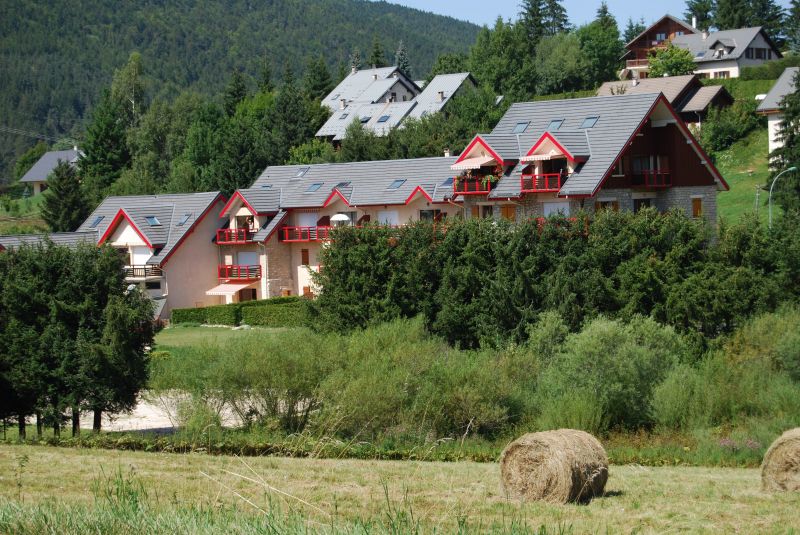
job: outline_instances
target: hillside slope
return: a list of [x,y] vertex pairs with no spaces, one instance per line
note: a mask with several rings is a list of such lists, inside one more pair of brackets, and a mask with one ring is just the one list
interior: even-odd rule
[[[132,50],[141,52],[152,90],[170,94],[189,89],[210,95],[221,90],[235,68],[256,76],[266,55],[276,76],[287,62],[298,72],[308,57],[323,54],[333,73],[358,48],[365,63],[374,37],[378,37],[390,62],[400,39],[405,42],[415,76],[424,76],[439,53],[466,51],[476,38],[478,27],[465,22],[383,2],[356,0],[269,0],[256,2],[244,0],[149,0],[138,2],[103,0],[66,2],[0,0],[0,126],[30,130],[56,137],[76,130],[104,87],[109,85],[114,70],[124,64]],[[9,177],[12,157],[34,143],[32,139],[0,132],[0,182]]]

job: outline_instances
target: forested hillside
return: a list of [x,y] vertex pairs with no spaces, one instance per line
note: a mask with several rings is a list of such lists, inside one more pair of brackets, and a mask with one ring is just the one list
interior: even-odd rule
[[[174,97],[179,91],[194,90],[207,95],[219,94],[235,68],[257,78],[265,61],[277,76],[287,62],[297,72],[310,56],[322,55],[333,73],[346,66],[351,53],[357,49],[365,63],[376,37],[391,60],[401,40],[406,44],[414,75],[424,77],[440,52],[466,52],[477,36],[478,27],[465,22],[383,2],[352,0],[270,0],[255,2],[236,0],[119,2],[102,0],[56,3],[40,0],[25,1],[0,0],[0,126],[30,130],[57,138],[65,134],[80,134],[81,122],[111,80],[114,70],[123,66],[132,51],[139,51],[148,67],[147,71],[153,96]],[[0,131],[0,182],[9,179],[13,158],[34,144],[34,140]]]

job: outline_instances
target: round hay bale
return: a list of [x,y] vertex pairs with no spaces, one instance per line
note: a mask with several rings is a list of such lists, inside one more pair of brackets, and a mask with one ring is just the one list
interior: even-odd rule
[[800,428],[794,428],[783,433],[779,438],[775,440],[766,452],[762,465],[762,485],[765,491],[800,491]]
[[526,501],[538,500],[556,503],[586,502],[602,494],[608,477],[608,457],[600,442],[590,434],[579,430],[562,429],[526,434],[510,443],[503,451],[500,459],[501,481],[504,492],[510,497]]

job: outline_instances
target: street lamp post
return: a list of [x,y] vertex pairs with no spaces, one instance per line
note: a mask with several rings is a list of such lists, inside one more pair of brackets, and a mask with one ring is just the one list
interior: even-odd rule
[[769,228],[772,229],[772,195],[775,184],[780,177],[787,172],[796,171],[797,167],[792,166],[779,173],[772,182],[769,192],[769,199],[768,203],[769,215]]

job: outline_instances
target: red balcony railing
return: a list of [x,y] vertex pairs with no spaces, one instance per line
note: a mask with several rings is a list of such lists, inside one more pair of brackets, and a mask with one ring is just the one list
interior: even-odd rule
[[632,60],[626,60],[626,67],[630,69],[630,68],[634,68],[649,67],[649,59],[636,59]]
[[240,228],[232,229],[217,229],[217,244],[239,244],[252,243],[254,234],[253,231],[247,228]]
[[671,187],[672,184],[670,171],[666,170],[646,170],[642,172],[644,179],[644,186],[650,188],[664,188]]
[[546,174],[523,174],[521,177],[521,193],[556,192],[560,190],[564,176],[560,173],[548,173]]
[[488,194],[491,190],[491,181],[478,177],[457,177],[453,183],[453,191],[454,195],[471,195]]
[[218,280],[236,280],[243,281],[258,280],[262,277],[261,266],[259,265],[218,265]]
[[286,226],[281,229],[280,236],[282,241],[287,242],[308,242],[328,240],[333,227],[329,226]]

